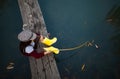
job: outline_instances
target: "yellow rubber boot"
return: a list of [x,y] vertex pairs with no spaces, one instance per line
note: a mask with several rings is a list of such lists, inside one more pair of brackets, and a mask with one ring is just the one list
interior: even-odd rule
[[52,39],[48,39],[50,38],[45,37],[43,41],[40,41],[44,44],[50,46],[56,42],[57,40],[57,38],[55,37]]
[[48,52],[52,52],[56,54],[59,54],[59,49],[52,46],[44,48],[43,49]]

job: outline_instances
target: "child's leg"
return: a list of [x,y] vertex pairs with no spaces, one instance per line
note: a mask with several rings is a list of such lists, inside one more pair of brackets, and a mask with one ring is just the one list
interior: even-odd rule
[[43,48],[44,50],[48,52],[52,52],[56,54],[59,54],[59,49],[52,46]]
[[40,39],[43,44],[50,46],[56,42],[57,40],[57,38],[55,37],[52,39],[50,39],[46,37],[41,36],[41,38]]

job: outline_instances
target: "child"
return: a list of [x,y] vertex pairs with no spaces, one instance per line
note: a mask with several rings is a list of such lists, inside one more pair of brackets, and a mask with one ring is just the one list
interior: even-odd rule
[[[56,54],[60,53],[59,52],[59,49],[52,46],[51,45],[55,43],[57,40],[57,38],[55,37],[52,39],[50,39],[41,35],[36,34],[32,32],[29,30],[26,30],[22,31],[19,35],[18,33],[18,38],[21,42],[20,43],[20,50],[23,55],[27,56],[31,56],[35,58],[40,58],[46,55],[51,53],[52,52]],[[37,46],[39,42],[43,44],[47,45],[47,47],[45,47],[42,49],[40,50],[42,51],[37,52]]]

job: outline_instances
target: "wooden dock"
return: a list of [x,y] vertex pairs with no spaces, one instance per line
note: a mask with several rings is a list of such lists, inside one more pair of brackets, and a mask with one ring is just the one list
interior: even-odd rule
[[[18,0],[18,2],[20,9],[21,14],[23,21],[24,28],[25,30],[29,29],[33,31],[34,32],[39,33],[45,36],[48,36],[47,29],[46,31],[46,26],[43,18],[41,10],[38,3],[38,0]],[[31,73],[32,78],[30,79],[61,79],[57,68],[56,62],[53,55],[54,54],[50,54],[50,55],[45,56],[39,59],[37,59],[30,57],[29,58]],[[40,44],[37,46],[41,48],[43,46]]]

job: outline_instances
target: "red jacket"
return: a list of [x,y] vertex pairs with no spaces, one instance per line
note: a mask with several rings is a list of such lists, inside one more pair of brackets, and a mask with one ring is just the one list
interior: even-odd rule
[[31,56],[35,58],[40,58],[44,56],[44,52],[42,48],[41,50],[43,51],[39,52],[36,51],[37,47],[37,43],[39,42],[39,37],[35,39],[34,42],[35,42],[34,51],[30,53],[26,53],[25,50],[25,49],[29,44],[30,46],[31,41],[24,42],[20,42],[20,47],[19,45],[21,53],[26,56]]

